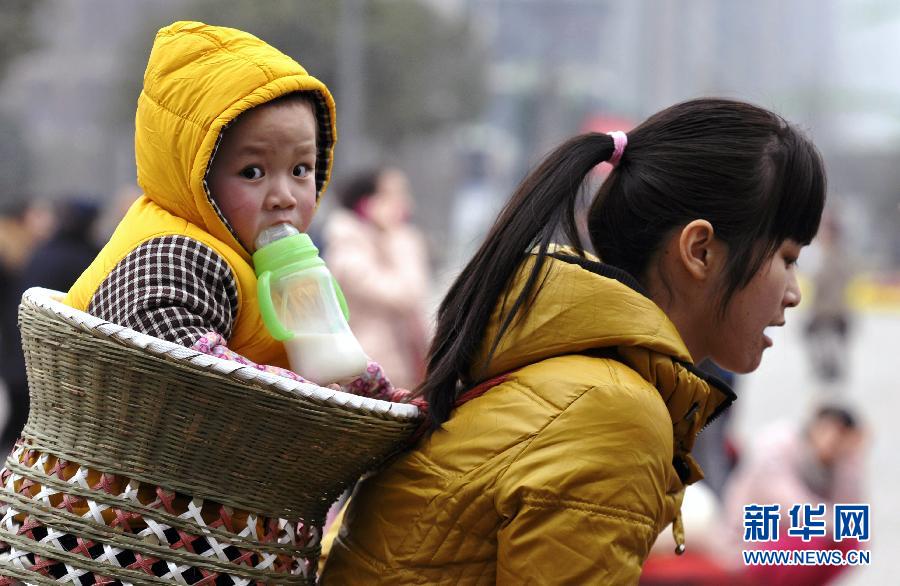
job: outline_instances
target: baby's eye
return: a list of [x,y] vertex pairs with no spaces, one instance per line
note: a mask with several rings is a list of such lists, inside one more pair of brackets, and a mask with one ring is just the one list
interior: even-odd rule
[[257,166],[249,166],[242,170],[238,173],[243,177],[250,180],[258,179],[263,176],[263,172],[261,168]]
[[295,166],[293,170],[293,174],[298,177],[305,177],[310,174],[310,169],[307,165],[303,164],[298,164],[300,165]]

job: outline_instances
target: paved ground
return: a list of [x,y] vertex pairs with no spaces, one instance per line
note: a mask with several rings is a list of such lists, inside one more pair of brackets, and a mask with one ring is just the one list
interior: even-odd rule
[[871,506],[871,566],[849,571],[839,584],[845,586],[900,584],[895,564],[900,563],[900,500],[897,495],[900,484],[900,385],[897,381],[900,360],[900,314],[882,312],[858,315],[849,358],[850,371],[847,383],[840,389],[825,389],[815,382],[808,365],[801,335],[805,316],[801,313],[788,317],[789,324],[774,336],[775,346],[768,351],[759,370],[741,380],[737,390],[740,398],[735,407],[734,432],[739,440],[746,440],[758,427],[778,418],[800,419],[825,397],[833,397],[856,407],[869,431],[869,446],[865,472],[865,483]]

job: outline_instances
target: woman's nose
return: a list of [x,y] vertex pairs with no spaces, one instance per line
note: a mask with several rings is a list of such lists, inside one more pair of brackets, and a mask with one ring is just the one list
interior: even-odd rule
[[785,294],[785,307],[796,307],[801,302],[801,293],[798,281],[795,273],[792,272],[790,276]]

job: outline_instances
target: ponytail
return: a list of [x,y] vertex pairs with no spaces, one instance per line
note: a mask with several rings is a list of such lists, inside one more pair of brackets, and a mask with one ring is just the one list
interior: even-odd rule
[[[438,310],[436,334],[430,349],[425,380],[417,392],[428,400],[433,431],[449,418],[460,391],[480,381],[484,374],[471,372],[479,350],[486,341],[490,343],[488,358],[480,364],[488,364],[503,336],[517,317],[527,311],[537,292],[535,288],[551,242],[562,232],[575,247],[579,254],[583,254],[575,218],[578,195],[587,173],[600,162],[609,160],[614,152],[613,138],[606,134],[590,133],[572,138],[553,151],[519,186],[496,220],[482,245],[451,287]],[[490,317],[524,258],[534,246],[538,247],[536,260],[522,291],[502,317],[502,323],[494,340],[483,340]]]

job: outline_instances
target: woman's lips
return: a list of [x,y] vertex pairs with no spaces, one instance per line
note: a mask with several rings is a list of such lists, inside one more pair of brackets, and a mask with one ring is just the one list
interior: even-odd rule
[[772,347],[774,342],[770,336],[765,333],[771,329],[771,328],[776,327],[783,325],[783,321],[782,323],[771,325],[764,329],[763,338],[764,344],[766,348]]

